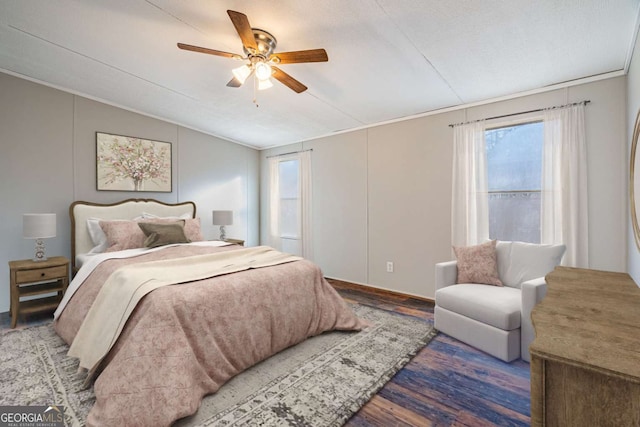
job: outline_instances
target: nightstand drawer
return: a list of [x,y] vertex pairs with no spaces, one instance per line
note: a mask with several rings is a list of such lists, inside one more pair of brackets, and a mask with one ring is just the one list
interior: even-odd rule
[[16,271],[16,283],[19,284],[24,283],[28,283],[40,281],[44,281],[54,279],[58,279],[68,276],[68,268],[65,264],[64,266],[60,266],[20,271]]

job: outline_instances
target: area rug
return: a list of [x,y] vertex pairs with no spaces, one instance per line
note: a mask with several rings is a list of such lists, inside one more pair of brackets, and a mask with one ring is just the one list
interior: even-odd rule
[[[320,335],[279,353],[237,376],[222,387],[218,392],[204,398],[198,411],[195,415],[176,421],[177,426],[341,426],[437,334],[431,324],[419,319],[362,305],[353,305],[357,315],[370,321],[374,325],[361,332],[331,332]],[[50,324],[6,332],[0,334],[0,405],[64,405],[67,425],[82,426],[95,400],[92,388],[82,391],[82,377],[76,374],[77,360],[66,357],[68,347],[57,335]]]

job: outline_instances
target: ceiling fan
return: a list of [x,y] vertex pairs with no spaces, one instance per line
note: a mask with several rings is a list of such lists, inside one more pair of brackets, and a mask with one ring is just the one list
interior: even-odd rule
[[249,61],[244,65],[233,70],[234,78],[226,85],[230,87],[240,87],[251,75],[255,73],[259,90],[273,86],[269,78],[273,77],[297,93],[301,93],[307,89],[305,85],[280,69],[276,65],[283,64],[317,62],[325,62],[329,60],[325,49],[318,49],[273,53],[277,43],[276,38],[268,32],[261,29],[251,27],[245,14],[230,10],[226,10],[242,42],[245,56],[237,54],[196,46],[180,43],[176,45],[181,49],[241,60]]

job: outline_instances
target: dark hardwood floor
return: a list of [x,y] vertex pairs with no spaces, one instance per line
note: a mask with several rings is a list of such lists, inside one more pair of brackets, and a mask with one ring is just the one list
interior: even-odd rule
[[[528,426],[530,422],[529,364],[520,360],[506,363],[440,333],[424,348],[345,425],[353,426]],[[352,285],[329,279],[329,281],[348,302],[362,304],[421,318],[428,322],[433,322],[433,303],[421,300]]]
[[[529,365],[521,360],[507,364],[443,334],[439,334],[424,348],[354,416],[345,425],[354,427],[375,426],[528,426],[530,421]],[[428,322],[433,322],[433,303],[373,289],[360,287],[329,279],[332,284],[349,303],[363,304],[420,318]],[[40,324],[51,320],[51,314],[20,317],[18,328]],[[8,329],[10,324],[9,313],[0,313],[0,329]]]

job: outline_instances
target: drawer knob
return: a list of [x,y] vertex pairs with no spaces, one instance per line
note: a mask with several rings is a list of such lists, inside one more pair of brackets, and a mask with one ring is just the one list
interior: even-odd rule
[[45,275],[44,271],[42,274],[41,272],[41,277],[44,277]]

